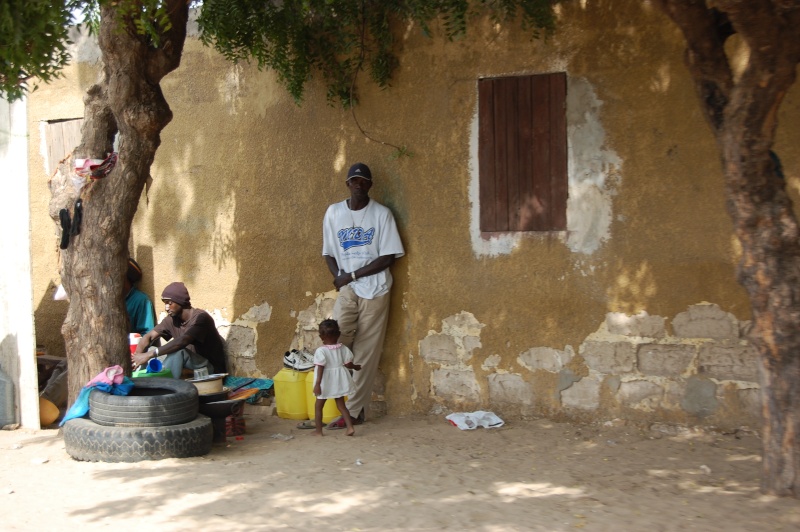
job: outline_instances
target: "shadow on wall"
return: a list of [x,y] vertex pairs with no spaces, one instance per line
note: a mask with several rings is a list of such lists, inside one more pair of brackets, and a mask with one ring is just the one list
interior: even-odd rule
[[46,348],[48,355],[62,357],[66,356],[65,344],[61,331],[61,327],[65,319],[68,310],[69,302],[65,300],[58,301],[53,299],[57,288],[51,280],[42,298],[36,306],[34,313],[36,341],[38,345]]
[[[342,122],[350,120],[348,113],[327,107],[318,93],[305,107],[264,103],[253,93],[250,98],[223,94],[224,81],[221,77],[192,90],[171,78],[164,79],[165,95],[174,113],[173,121],[165,130],[153,170],[153,188],[147,214],[148,231],[154,236],[154,254],[168,245],[176,276],[191,286],[201,275],[230,272],[235,267],[233,303],[220,311],[230,322],[247,326],[247,341],[240,344],[261,373],[271,378],[282,366],[282,354],[289,349],[298,329],[298,315],[314,305],[315,296],[333,289],[322,255],[322,219],[329,204],[346,198],[345,173],[350,164],[363,158],[384,181],[376,185],[374,197],[379,201],[389,185],[384,154],[351,153],[353,146],[362,146],[356,134],[342,131]],[[208,71],[237,76],[239,87],[258,87],[267,82],[267,75],[254,68],[234,68],[207,50],[188,47],[183,58],[188,71],[195,64],[215,63]],[[321,124],[317,136],[308,136],[308,128],[296,127],[281,129],[281,149],[271,148],[268,141],[279,124]],[[265,303],[274,308],[269,318],[262,320],[253,318]],[[211,313],[214,303],[198,296],[197,304]],[[249,107],[251,112],[228,111],[228,105]],[[241,139],[238,147],[230,151],[235,142],[222,142],[218,139]],[[309,161],[308,156],[321,150],[326,153]],[[317,146],[319,137],[325,138],[323,147]],[[226,300],[229,294],[220,294],[218,300]],[[152,287],[157,295],[162,287]]]
[[[130,256],[140,265],[142,272],[142,277],[136,287],[148,296],[154,305],[155,317],[157,318],[159,310],[157,303],[160,297],[156,297],[156,288],[154,285],[154,258],[152,246],[135,245],[136,252]],[[158,293],[160,296],[160,288]]]

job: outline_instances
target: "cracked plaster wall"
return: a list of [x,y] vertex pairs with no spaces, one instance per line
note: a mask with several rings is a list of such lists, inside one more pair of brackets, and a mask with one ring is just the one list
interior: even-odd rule
[[475,350],[481,347],[481,330],[487,327],[467,311],[444,319],[440,331],[431,330],[419,343],[419,358],[426,364],[429,382],[425,384],[433,413],[485,409],[512,416],[547,416],[577,419],[664,419],[682,423],[719,425],[725,427],[758,426],[759,404],[757,377],[757,353],[741,333],[749,326],[713,304],[704,303],[691,306],[671,319],[671,333],[667,329],[666,318],[642,312],[632,316],[621,313],[608,313],[604,322],[575,349],[569,346],[562,350],[536,346],[518,354],[515,364],[503,365],[501,355],[476,356]]
[[[272,375],[266,375],[259,370],[256,363],[258,351],[259,326],[270,321],[274,307],[265,302],[250,309],[232,322],[225,317],[225,309],[215,309],[209,310],[221,335],[225,339],[231,374],[272,378]],[[318,323],[324,319],[332,317],[333,306],[336,298],[336,291],[316,295],[313,303],[305,309],[291,312],[291,318],[296,320],[294,338],[285,350],[298,349],[305,349],[312,352],[322,344],[318,336]]]

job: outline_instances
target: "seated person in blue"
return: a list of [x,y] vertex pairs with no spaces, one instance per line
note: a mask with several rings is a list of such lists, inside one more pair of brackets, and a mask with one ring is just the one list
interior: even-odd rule
[[130,322],[129,332],[144,335],[155,327],[154,311],[153,304],[146,295],[135,286],[142,279],[142,271],[140,266],[133,258],[129,258],[127,272],[124,281],[124,288],[126,309]]
[[[161,361],[164,369],[169,369],[175,378],[181,378],[182,371],[206,368],[209,374],[226,372],[227,368],[223,341],[217,330],[213,318],[204,310],[192,308],[188,291],[183,282],[173,282],[164,289],[161,298],[168,316],[141,338],[135,352],[131,355],[134,368],[146,365],[150,359],[157,358]],[[169,343],[157,348],[148,348],[158,337],[169,339]]]

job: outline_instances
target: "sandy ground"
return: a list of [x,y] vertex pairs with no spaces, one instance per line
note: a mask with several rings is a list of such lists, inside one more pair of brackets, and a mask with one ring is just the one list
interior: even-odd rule
[[358,426],[355,438],[344,437],[343,431],[328,431],[322,439],[296,429],[295,422],[258,412],[246,414],[247,434],[240,440],[231,438],[204,457],[121,464],[77,462],[67,455],[59,431],[0,431],[0,526],[4,530],[294,530],[606,530],[777,531],[800,530],[800,501],[762,496],[758,490],[760,443],[757,435],[647,429],[609,424],[582,426],[540,420],[509,423],[498,429],[459,430],[441,417],[383,418]]

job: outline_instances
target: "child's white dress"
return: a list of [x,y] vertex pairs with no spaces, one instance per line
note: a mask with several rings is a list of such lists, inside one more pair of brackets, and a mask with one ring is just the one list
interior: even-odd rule
[[348,369],[343,366],[353,360],[353,352],[346,346],[339,343],[332,345],[323,345],[315,351],[313,359],[314,365],[314,382],[317,383],[319,367],[324,367],[321,384],[321,394],[316,398],[327,399],[351,396],[355,393],[354,381]]

